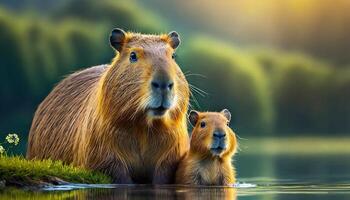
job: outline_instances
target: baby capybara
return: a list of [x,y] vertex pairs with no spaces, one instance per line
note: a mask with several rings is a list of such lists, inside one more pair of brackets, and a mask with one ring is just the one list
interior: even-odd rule
[[189,115],[189,120],[194,127],[192,132],[190,144],[190,149],[184,158],[180,163],[176,175],[176,183],[179,184],[204,185],[230,185],[235,183],[235,170],[232,164],[232,157],[236,151],[237,147],[237,143],[235,133],[230,129],[229,124],[231,117],[230,113],[226,108],[220,112],[203,112],[191,111]]
[[149,35],[127,32],[120,29],[114,29],[110,36],[110,44],[117,52],[116,56],[111,64],[97,66],[72,74],[59,83],[40,105],[35,114],[29,136],[27,159],[53,159],[94,170],[98,170],[111,176],[115,183],[150,183],[157,184],[173,182],[176,169],[180,160],[188,149],[189,143],[186,121],[186,115],[189,99],[189,87],[184,75],[174,59],[175,50],[180,44],[179,36],[176,32],[160,35]]

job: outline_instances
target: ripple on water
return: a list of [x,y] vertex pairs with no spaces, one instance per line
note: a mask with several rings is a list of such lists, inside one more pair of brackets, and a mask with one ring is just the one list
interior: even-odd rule
[[261,193],[278,194],[312,194],[319,193],[317,194],[328,193],[350,193],[350,184],[343,183],[333,184],[312,183],[308,182],[288,182],[284,180],[279,182],[274,181],[269,183],[263,183],[255,184],[253,183],[239,182],[231,186],[226,187],[220,186],[195,186],[173,185],[144,185],[122,184],[75,184],[61,185],[46,187],[41,190],[46,191],[64,191],[84,189],[116,189],[120,190],[125,189],[132,191],[134,189],[149,189],[147,190],[171,189],[179,191],[183,191],[201,189],[216,190],[222,188],[229,188],[236,189],[239,195],[252,195]]
[[145,199],[202,199],[261,199],[261,198],[274,200],[297,199],[303,200],[312,199],[330,199],[335,200],[346,199],[350,199],[350,184],[346,183],[321,183],[309,181],[305,182],[290,179],[286,180],[272,180],[264,181],[260,179],[258,180],[251,180],[237,183],[231,186],[226,187],[220,186],[195,186],[173,185],[128,185],[106,184],[75,184],[52,186],[41,189],[43,190],[26,193],[23,191],[7,191],[0,193],[0,199],[4,199],[15,196],[19,198],[27,197],[23,199],[35,199],[39,198],[46,199],[46,197],[54,197],[62,198],[67,196],[80,199]]

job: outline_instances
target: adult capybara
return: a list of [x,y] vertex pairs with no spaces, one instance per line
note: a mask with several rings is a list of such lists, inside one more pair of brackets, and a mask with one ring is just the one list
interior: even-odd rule
[[219,113],[217,112],[203,112],[191,111],[189,117],[190,122],[194,127],[191,137],[190,145],[190,149],[184,158],[180,163],[176,175],[176,183],[180,184],[203,185],[230,185],[235,183],[235,170],[232,164],[232,157],[236,151],[237,147],[237,142],[235,134],[228,125],[231,118],[230,113],[226,108]]
[[170,183],[174,181],[174,175],[179,161],[188,149],[189,141],[186,123],[186,114],[189,101],[189,87],[184,75],[174,59],[174,53],[180,42],[177,32],[161,35],[148,35],[126,32],[120,29],[114,29],[110,36],[110,44],[118,52],[111,65],[102,65],[89,68],[71,75],[58,84],[40,105],[35,114],[29,136],[27,159],[46,159],[61,160],[65,163],[73,163],[73,165],[101,171],[113,177],[114,183],[151,183],[155,184]]

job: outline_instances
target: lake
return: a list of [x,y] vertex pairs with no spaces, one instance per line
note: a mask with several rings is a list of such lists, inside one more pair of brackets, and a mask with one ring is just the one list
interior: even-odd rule
[[[38,191],[28,191],[13,189],[7,189],[0,192],[0,199],[192,199],[230,199],[247,200],[251,199],[280,200],[308,200],[312,199],[325,200],[341,200],[350,199],[350,155],[348,151],[349,146],[338,147],[346,143],[339,143],[333,142],[330,146],[328,142],[327,150],[319,151],[322,146],[316,141],[307,145],[307,151],[301,151],[302,146],[294,149],[281,141],[275,143],[282,147],[277,147],[272,151],[264,147],[259,143],[252,143],[248,145],[244,141],[241,147],[242,151],[236,155],[234,161],[237,171],[237,176],[239,183],[234,187],[198,187],[166,185],[161,186],[143,185],[79,185],[57,186],[48,188]],[[255,150],[248,150],[244,148],[248,146]],[[260,152],[256,148],[260,145]],[[290,141],[291,144],[296,141]],[[286,149],[292,149],[287,152]]]

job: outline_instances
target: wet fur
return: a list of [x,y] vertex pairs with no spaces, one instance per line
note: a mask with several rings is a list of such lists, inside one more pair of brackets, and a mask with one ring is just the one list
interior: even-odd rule
[[[232,158],[237,148],[237,143],[235,134],[227,125],[228,121],[222,113],[204,112],[199,114],[199,118],[197,123],[192,132],[190,148],[183,160],[180,162],[179,167],[176,173],[176,183],[179,184],[202,185],[229,185],[235,183],[235,170],[232,164]],[[224,129],[226,134],[228,145],[227,149],[222,152],[219,156],[214,155],[210,152],[210,148],[212,141],[212,134],[217,127]],[[199,125],[201,121],[206,121],[206,127],[202,129]]]
[[[35,114],[29,136],[27,159],[46,159],[61,160],[65,163],[73,163],[73,165],[101,171],[113,177],[114,183],[172,183],[178,163],[188,149],[189,142],[186,123],[186,115],[189,98],[189,91],[187,82],[179,67],[171,58],[173,50],[169,44],[169,39],[167,35],[145,35],[133,33],[128,33],[123,48],[110,65],[104,65],[93,67],[71,75],[58,84],[40,105]],[[177,98],[176,106],[167,112],[166,116],[158,119],[150,119],[144,111],[148,100],[149,84],[154,67],[163,68],[174,77],[175,81],[174,87]],[[141,55],[137,64],[131,64],[128,59],[131,51],[136,51]]]

